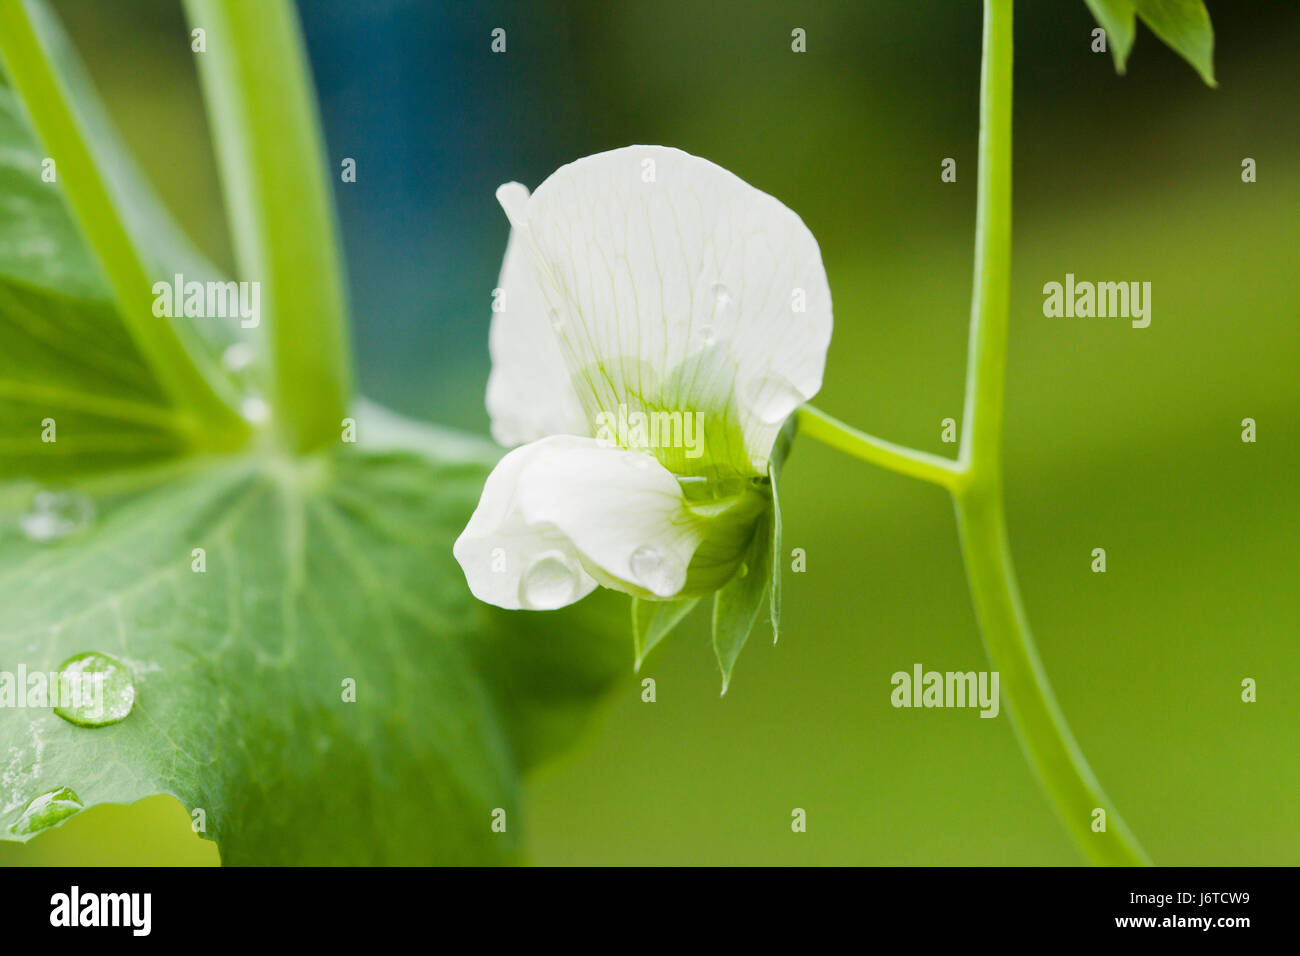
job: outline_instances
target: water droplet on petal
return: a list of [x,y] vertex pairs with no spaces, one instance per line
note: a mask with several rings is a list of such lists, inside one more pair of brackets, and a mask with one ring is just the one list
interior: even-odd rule
[[520,603],[526,608],[533,610],[551,610],[571,604],[577,595],[580,582],[578,571],[567,557],[559,552],[547,552],[536,558],[529,566],[520,580],[519,589]]
[[749,572],[749,568],[747,563],[742,562],[739,568],[738,573],[738,577],[743,577],[747,576]]
[[803,400],[803,396],[788,379],[778,374],[770,374],[752,381],[744,391],[744,405],[754,417],[766,424],[775,424],[783,421]]
[[677,593],[685,583],[685,572],[678,560],[654,547],[643,546],[636,549],[630,557],[630,567],[636,583],[660,597],[669,597]]
[[96,727],[116,723],[126,718],[132,710],[136,692],[130,669],[118,660],[98,652],[87,652],[68,659],[59,667],[59,705],[54,708],[55,714],[74,724],[87,727]]
[[731,303],[731,294],[727,285],[721,282],[713,283],[712,292],[714,299],[715,312],[719,312],[725,310]]
[[240,407],[241,413],[246,420],[252,424],[257,425],[265,424],[270,419],[271,409],[269,404],[262,396],[250,395],[243,399]]
[[19,528],[28,539],[38,542],[51,542],[60,540],[85,529],[92,522],[95,512],[93,503],[87,496],[72,491],[61,490],[57,491],[38,491],[33,497],[29,509],[18,518]]
[[44,830],[84,809],[84,804],[74,791],[66,787],[61,787],[42,794],[32,799],[24,809],[20,819],[10,827],[10,832],[20,835],[33,834]]
[[563,324],[557,311],[553,309],[548,312],[548,317],[552,328],[557,334],[563,332]]
[[698,335],[700,339],[705,346],[712,346],[717,341],[713,325],[706,324],[699,329]]

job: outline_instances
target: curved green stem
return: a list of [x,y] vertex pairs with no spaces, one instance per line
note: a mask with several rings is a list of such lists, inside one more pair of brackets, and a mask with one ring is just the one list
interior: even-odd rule
[[1151,862],[1102,789],[1075,740],[1059,708],[1033,641],[1016,583],[1006,529],[1001,456],[1009,309],[1011,234],[1012,0],[986,0],[980,102],[981,114],[975,271],[963,440],[956,463],[868,436],[806,406],[799,411],[801,431],[882,467],[938,483],[952,491],[974,607],[989,657],[998,669],[1005,706],[1028,762],[1036,771],[1065,826],[1087,857],[1097,864],[1142,866]]
[[819,440],[828,445],[860,459],[897,472],[934,483],[954,491],[962,485],[965,476],[957,462],[881,439],[854,428],[810,405],[803,405],[797,411],[799,432]]

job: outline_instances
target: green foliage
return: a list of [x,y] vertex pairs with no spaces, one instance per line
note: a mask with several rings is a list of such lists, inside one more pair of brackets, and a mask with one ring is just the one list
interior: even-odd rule
[[1085,0],[1099,25],[1106,30],[1118,73],[1123,73],[1136,36],[1135,20],[1138,16],[1165,43],[1195,68],[1207,85],[1216,86],[1213,67],[1213,31],[1209,16],[1202,0]]
[[[517,860],[520,851],[519,774],[570,741],[596,700],[626,667],[622,642],[610,637],[611,602],[596,600],[560,614],[508,613],[489,608],[470,597],[451,551],[498,452],[487,443],[404,420],[364,402],[354,404],[357,443],[338,441],[308,456],[259,439],[228,455],[199,454],[191,437],[199,420],[159,383],[159,369],[130,327],[101,248],[89,242],[68,194],[93,178],[41,180],[43,147],[29,131],[14,91],[0,88],[0,509],[0,672],[50,673],[70,659],[94,651],[130,671],[127,716],[103,727],[78,725],[47,706],[0,708],[0,839],[25,840],[95,804],[133,802],[160,792],[177,797],[232,864],[482,863]],[[151,277],[214,275],[189,250],[112,137],[97,103],[61,50],[60,83],[77,104],[54,133],[83,148],[107,188],[98,211],[119,218]],[[209,317],[178,335],[206,367],[239,335]],[[42,501],[79,502],[75,521],[32,523]],[[56,421],[56,441],[41,440],[46,417]],[[497,808],[506,810],[505,833],[490,826]],[[41,50],[23,51],[40,68]]]

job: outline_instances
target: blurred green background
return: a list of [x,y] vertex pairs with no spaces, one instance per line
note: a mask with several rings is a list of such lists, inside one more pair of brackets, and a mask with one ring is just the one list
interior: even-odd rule
[[[1015,252],[1006,456],[1011,535],[1027,609],[1061,704],[1098,775],[1158,864],[1300,864],[1300,655],[1297,651],[1300,439],[1300,163],[1300,6],[1292,2],[1212,3],[1219,89],[1212,90],[1142,27],[1125,78],[1090,47],[1093,24],[1082,0],[1018,4],[1015,129]],[[972,262],[980,13],[977,2],[493,4],[302,0],[331,159],[358,158],[358,183],[336,186],[351,276],[362,387],[408,413],[483,432],[489,302],[508,228],[491,190],[511,178],[535,187],[556,166],[585,154],[635,142],[671,144],[716,161],[797,210],[821,241],[837,322],[819,406],[871,432],[941,453],[940,421],[960,417]],[[949,503],[941,491],[865,466],[805,440],[797,444],[782,487],[787,547],[807,550],[807,573],[787,574],[782,643],[751,643],[723,700],[703,612],[650,657],[643,674],[657,680],[657,703],[642,703],[628,648],[628,678],[580,745],[531,780],[524,824],[533,861],[544,864],[1069,864],[1081,862],[1023,760],[1006,717],[981,721],[973,710],[894,710],[889,675],[912,666],[959,671],[986,667],[965,584]],[[182,222],[218,261],[231,262],[184,22],[171,0],[56,3],[142,163]],[[4,864],[216,863],[216,849],[190,834],[188,814],[167,797],[95,809],[25,846],[0,844]],[[1142,331],[1116,320],[1044,318],[1041,286],[1070,272],[1082,279],[1152,282],[1152,326]],[[507,54],[489,53],[490,30],[507,29]],[[1258,183],[1241,183],[1242,158],[1258,161]],[[1258,703],[1240,701],[1242,678],[1258,681]],[[1244,417],[1258,421],[1258,443],[1239,440]],[[792,28],[807,30],[807,53],[790,52]],[[958,182],[940,182],[942,158],[956,159]],[[807,833],[791,833],[792,808],[807,810]],[[1107,549],[1107,573],[1089,571],[1095,547]]]

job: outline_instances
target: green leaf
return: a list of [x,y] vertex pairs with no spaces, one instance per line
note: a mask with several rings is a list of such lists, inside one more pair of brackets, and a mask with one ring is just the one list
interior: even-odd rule
[[[0,512],[5,533],[0,551],[0,670],[48,673],[71,656],[94,650],[124,663],[135,677],[135,708],[119,723],[93,729],[74,725],[46,709],[0,709],[0,837],[26,840],[23,811],[39,795],[67,787],[87,806],[172,793],[191,812],[201,808],[226,864],[468,863],[517,860],[519,853],[519,773],[569,741],[594,701],[626,667],[621,646],[606,626],[611,605],[585,602],[567,612],[546,615],[492,610],[469,596],[450,549],[475,504],[495,450],[413,425],[399,432],[379,423],[374,445],[296,461],[248,456],[101,478],[77,488],[95,505],[92,526],[61,540],[31,542],[17,534],[13,507]],[[492,813],[506,811],[507,832],[493,832]],[[195,548],[204,548],[205,571],[195,571]]]
[[[175,411],[186,442],[215,450],[232,450],[248,439],[248,423],[235,413],[238,396],[209,353],[195,347],[183,324],[154,313],[153,283],[163,278],[156,268],[160,259],[149,254],[171,237],[155,231],[161,222],[138,189],[143,180],[130,177],[129,166],[113,166],[119,156],[101,140],[109,127],[59,26],[42,3],[0,3],[0,55],[14,90],[26,99],[25,115],[39,139],[41,163],[31,168],[23,161],[30,157],[20,153],[21,169],[56,174],[47,187],[59,190],[78,232],[85,239],[117,311],[118,323],[128,334],[152,381]],[[40,271],[19,273],[20,280],[40,282],[43,277]],[[29,212],[20,206],[14,210],[21,216]]]
[[1106,31],[1108,44],[1114,60],[1117,73],[1124,74],[1126,70],[1126,62],[1133,45],[1136,32],[1135,9],[1131,0],[1085,0],[1097,23]]
[[1196,69],[1206,84],[1212,87],[1216,86],[1213,67],[1213,53],[1214,37],[1210,18],[1202,0],[1134,0],[1138,15],[1157,36]]
[[722,675],[722,695],[727,691],[735,663],[764,606],[772,579],[772,532],[775,522],[765,515],[758,521],[740,570],[715,596],[713,614],[713,645]]
[[631,600],[635,661],[635,666],[638,671],[646,655],[682,621],[698,603],[699,598],[692,598],[676,601],[658,601],[644,600],[634,596]]
[[[410,422],[361,402],[354,411],[360,445],[333,442],[313,456],[288,458],[263,449],[199,458],[188,438],[207,421],[174,403],[121,310],[121,295],[82,236],[61,158],[57,182],[42,182],[40,147],[13,92],[0,86],[0,486],[0,696],[17,693],[13,674],[47,672],[80,655],[95,651],[128,668],[134,689],[126,718],[103,726],[74,725],[51,706],[0,706],[0,839],[24,841],[88,807],[171,793],[200,818],[228,863],[478,863],[516,860],[520,848],[519,775],[568,744],[626,662],[611,625],[622,604],[597,594],[560,614],[507,613],[470,597],[450,551],[500,451],[481,441]],[[5,8],[28,35],[18,47],[27,80],[60,99],[57,133],[84,155],[72,167],[99,184],[80,196],[116,222],[145,273],[216,277],[173,226],[117,142],[75,60],[38,3]],[[175,323],[205,362],[242,337],[236,325],[200,320],[199,327]],[[57,441],[41,440],[45,418],[57,420]],[[491,828],[496,809],[506,812],[504,833]],[[32,110],[50,123],[45,103]]]
[[1135,16],[1139,17],[1165,43],[1196,69],[1208,86],[1217,86],[1213,69],[1213,28],[1203,0],[1085,0],[1097,21],[1107,32],[1117,71],[1122,74],[1135,39]]

